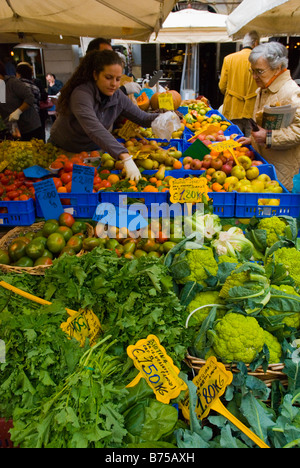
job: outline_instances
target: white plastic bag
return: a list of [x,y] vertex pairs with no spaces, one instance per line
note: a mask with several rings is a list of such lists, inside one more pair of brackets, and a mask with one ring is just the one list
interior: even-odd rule
[[153,122],[151,126],[154,134],[160,139],[164,139],[169,141],[172,137],[172,133],[180,129],[181,125],[180,119],[173,111],[168,111],[158,116]]

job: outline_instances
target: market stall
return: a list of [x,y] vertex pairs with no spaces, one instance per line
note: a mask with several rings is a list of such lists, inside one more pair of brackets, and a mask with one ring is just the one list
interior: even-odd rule
[[240,130],[209,105],[207,99],[182,101],[177,92],[142,96],[136,103],[145,110],[169,107],[181,111],[183,116],[166,135],[158,127],[144,128],[125,122],[114,128],[114,135],[132,154],[142,176],[138,183],[126,178],[121,162],[102,152],[83,152],[66,156],[51,144],[2,140],[0,144],[0,217],[5,234],[0,243],[0,417],[0,445],[26,448],[91,448],[114,449],[114,457],[144,449],[159,450],[166,448],[176,462],[176,449],[219,448],[286,448],[299,446],[299,338],[300,320],[298,219],[300,212],[300,194],[288,192],[278,179],[275,169],[250,147],[239,145]]

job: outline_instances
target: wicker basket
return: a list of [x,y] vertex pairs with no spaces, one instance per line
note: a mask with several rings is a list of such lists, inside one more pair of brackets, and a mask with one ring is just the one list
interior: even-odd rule
[[[0,239],[0,249],[7,250],[12,241],[21,235],[31,232],[37,232],[41,230],[46,222],[38,222],[40,223],[35,223],[31,226],[17,227],[11,230],[5,235]],[[51,267],[51,265],[40,266],[32,267],[23,267],[15,266],[0,264],[0,270],[5,273],[27,273],[33,275],[45,275],[45,270]],[[88,237],[94,237],[94,228],[90,224],[86,223],[87,227],[87,233]],[[86,253],[83,249],[76,255],[79,257]]]
[[[258,367],[254,372],[250,370],[250,366],[246,365],[248,371],[248,375],[253,376],[261,380],[269,387],[271,387],[273,381],[278,380],[280,381],[282,385],[287,386],[288,383],[287,376],[282,372],[285,364],[281,363],[275,364],[270,364],[266,372],[265,373],[262,367]],[[205,365],[206,361],[202,359],[191,356],[188,354],[185,359],[186,364],[197,373]],[[226,364],[225,367],[227,370],[233,373],[239,373],[239,370],[235,364]]]

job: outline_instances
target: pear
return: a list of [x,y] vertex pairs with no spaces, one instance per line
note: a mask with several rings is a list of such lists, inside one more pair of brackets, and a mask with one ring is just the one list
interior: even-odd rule
[[159,180],[163,180],[165,177],[165,165],[161,165],[158,170],[154,175],[155,178]]
[[150,159],[144,159],[146,160],[142,160],[139,162],[139,166],[147,170],[151,170],[153,169],[153,165],[154,161]]

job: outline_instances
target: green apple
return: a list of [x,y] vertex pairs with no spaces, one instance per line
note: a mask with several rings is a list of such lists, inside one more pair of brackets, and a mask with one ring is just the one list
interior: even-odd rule
[[271,178],[266,174],[261,174],[256,178],[259,180],[261,180],[265,182],[270,181],[271,181]]
[[244,166],[237,165],[232,168],[231,175],[236,177],[240,180],[245,178],[246,176],[246,170],[242,167]]
[[253,187],[250,185],[240,185],[242,186],[238,187],[237,191],[243,193],[253,193]]
[[269,187],[271,188],[280,186],[278,181],[274,180],[270,180],[272,181],[267,181],[265,184],[265,188],[269,188]]
[[246,177],[250,180],[256,179],[259,175],[259,171],[258,167],[254,166],[253,166],[246,170]]
[[222,185],[225,181],[227,177],[226,173],[220,170],[216,171],[215,171],[212,176],[212,181],[215,182],[216,182]]
[[238,178],[234,176],[230,176],[225,179],[224,186],[225,184],[227,185],[227,189],[225,189],[229,192],[231,192],[235,190],[239,182],[239,180]]
[[245,170],[249,169],[252,165],[252,160],[247,156],[241,156],[237,158],[240,165],[244,167]]
[[251,181],[251,184],[253,188],[253,191],[259,193],[259,192],[263,192],[265,187],[264,186],[264,182],[260,180],[255,179]]

